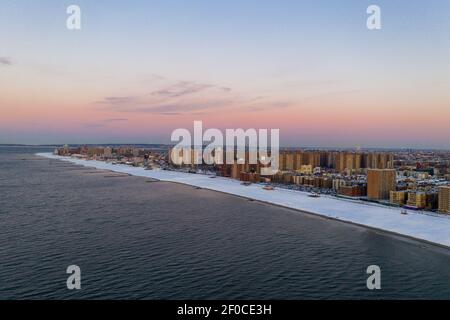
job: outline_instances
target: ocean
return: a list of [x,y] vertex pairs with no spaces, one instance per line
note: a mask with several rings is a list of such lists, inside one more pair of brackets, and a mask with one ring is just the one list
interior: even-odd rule
[[[34,153],[52,151],[42,147],[4,147],[0,148],[0,299],[362,299],[421,299],[425,298],[450,299],[450,254],[449,250],[349,224],[212,191],[168,182],[160,182],[145,178],[114,174],[65,162],[37,157]],[[68,290],[66,269],[70,264],[81,267],[81,290]],[[378,265],[381,269],[381,290],[367,290],[368,265]]]

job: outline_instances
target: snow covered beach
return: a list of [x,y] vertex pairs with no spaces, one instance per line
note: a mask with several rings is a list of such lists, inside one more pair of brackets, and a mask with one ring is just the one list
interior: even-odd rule
[[450,218],[446,216],[428,215],[410,211],[408,215],[401,214],[401,209],[374,204],[326,196],[318,198],[308,197],[307,193],[279,188],[270,191],[262,189],[261,185],[254,185],[244,186],[238,181],[227,178],[218,177],[213,179],[206,175],[184,173],[180,172],[159,170],[147,170],[143,168],[117,164],[117,165],[100,161],[92,160],[88,161],[74,158],[57,156],[50,153],[37,153],[38,156],[66,161],[80,165],[138,176],[156,179],[163,181],[180,183],[235,195],[298,210],[338,220],[385,231],[450,248]]

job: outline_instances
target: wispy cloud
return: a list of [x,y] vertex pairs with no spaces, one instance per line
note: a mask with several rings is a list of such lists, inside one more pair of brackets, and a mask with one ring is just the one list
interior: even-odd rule
[[105,122],[124,122],[129,120],[125,118],[113,118],[111,119],[106,119]]
[[7,57],[0,57],[0,65],[10,66],[13,65],[13,62],[11,58]]
[[118,112],[149,113],[168,115],[174,115],[190,113],[198,113],[198,109],[203,113],[208,109],[222,107],[233,102],[234,97],[229,93],[233,90],[226,86],[221,86],[213,84],[202,83],[194,81],[170,81],[162,76],[158,77],[164,84],[159,83],[158,87],[146,94],[138,95],[115,95],[107,96],[100,100],[93,103],[105,105],[100,109]]
[[209,100],[207,101],[200,101],[182,102],[170,104],[159,104],[150,106],[138,107],[132,109],[128,109],[124,110],[125,112],[142,113],[149,113],[166,115],[193,114],[203,114],[207,110],[222,108],[230,105],[232,101],[224,100]]
[[116,105],[120,105],[132,103],[136,102],[137,98],[138,97],[130,96],[107,96],[109,97],[105,97],[104,100],[96,102],[98,103],[102,103]]
[[206,84],[200,84],[193,82],[185,81],[181,81],[177,83],[165,88],[158,90],[152,92],[151,94],[155,96],[170,98],[175,98],[184,96],[194,94],[213,87],[212,85]]
[[240,112],[254,112],[285,108],[291,106],[291,102],[273,100],[265,96],[254,96],[244,93],[235,92],[230,87],[191,81],[175,81],[177,82],[167,83],[159,88],[152,91],[148,94],[139,95],[120,95],[108,96],[97,102],[104,105],[103,110],[125,113],[136,113],[155,114],[172,116],[181,115],[204,115],[214,110]]
[[230,87],[219,86],[211,84],[207,84],[199,83],[191,81],[179,81],[166,87],[158,90],[153,91],[151,94],[154,96],[169,98],[176,98],[191,95],[202,92],[206,90],[215,90],[220,91],[224,93],[228,93],[232,91]]

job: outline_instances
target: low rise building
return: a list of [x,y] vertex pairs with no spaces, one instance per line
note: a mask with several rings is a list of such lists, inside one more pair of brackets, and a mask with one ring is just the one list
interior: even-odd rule
[[405,205],[407,200],[407,192],[403,190],[401,191],[390,191],[390,203],[395,204],[401,206]]
[[366,189],[364,186],[356,185],[353,185],[349,186],[341,186],[338,190],[338,194],[349,197],[361,197],[366,195]]
[[422,209],[426,208],[427,203],[426,202],[427,197],[425,192],[409,192],[408,194],[407,205],[413,207],[420,209]]

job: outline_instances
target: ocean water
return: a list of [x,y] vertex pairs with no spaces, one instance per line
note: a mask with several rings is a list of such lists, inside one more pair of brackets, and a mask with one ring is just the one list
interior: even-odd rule
[[[384,298],[403,299],[450,299],[450,250],[444,249],[347,224],[232,196],[193,187],[116,174],[34,156],[35,152],[46,152],[50,149],[35,147],[0,147],[0,299],[337,299]],[[377,264],[381,269],[381,290],[369,291],[366,286],[366,267]],[[81,268],[81,290],[68,290],[66,268],[74,264]]]

